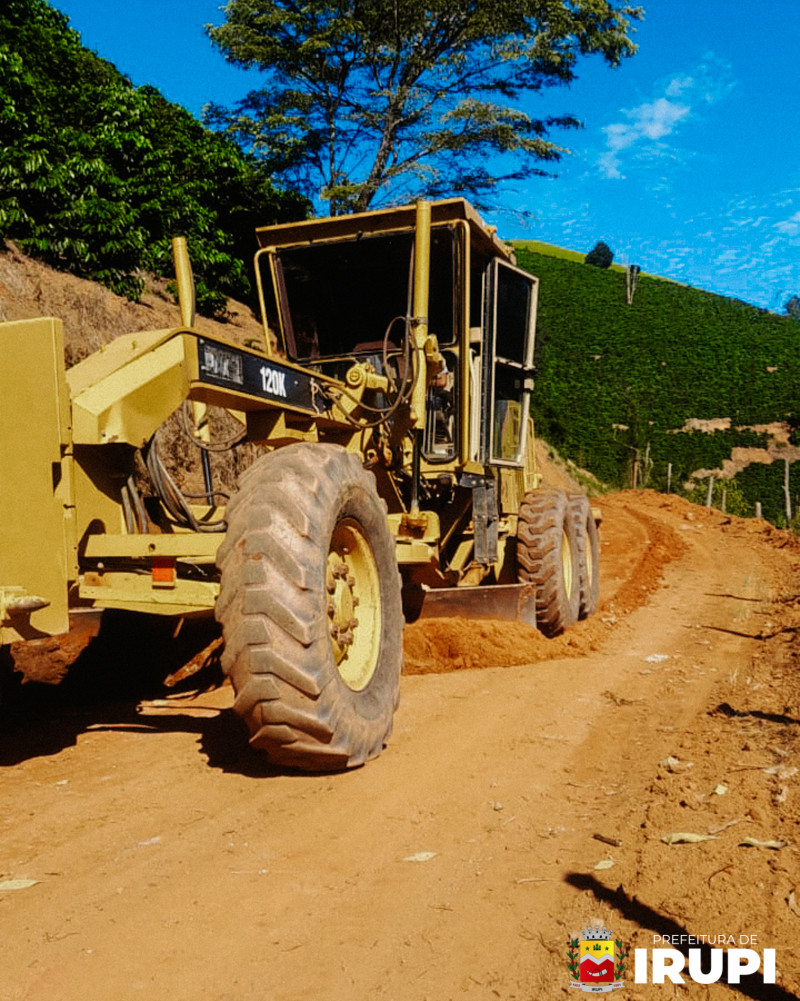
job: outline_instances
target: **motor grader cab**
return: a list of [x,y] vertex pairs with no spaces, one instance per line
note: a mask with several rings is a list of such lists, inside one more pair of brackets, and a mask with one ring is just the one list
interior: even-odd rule
[[[263,318],[264,346],[246,349],[195,330],[187,250],[175,243],[181,322],[176,328],[123,336],[65,372],[59,320],[45,319],[0,325],[4,365],[0,375],[0,645],[66,631],[70,607],[118,608],[179,616],[215,612],[224,630],[223,662],[253,742],[278,763],[312,770],[358,765],[379,753],[391,729],[399,685],[404,614],[461,614],[524,619],[552,636],[593,610],[597,601],[597,533],[586,498],[541,490],[534,464],[530,403],[538,279],[514,267],[512,252],[462,199],[259,229],[256,273]],[[261,453],[240,478],[235,494],[223,497],[204,460],[204,489],[197,495],[178,484],[160,456],[157,431],[178,410],[203,461],[212,447],[207,424],[218,412],[239,429],[227,444],[254,443]]]

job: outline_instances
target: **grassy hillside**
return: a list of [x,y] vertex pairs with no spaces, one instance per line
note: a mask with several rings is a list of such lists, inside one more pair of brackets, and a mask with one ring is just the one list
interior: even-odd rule
[[255,225],[304,217],[307,209],[304,199],[276,190],[267,174],[231,142],[206,129],[183,108],[168,102],[152,87],[135,88],[115,67],[85,48],[65,17],[43,0],[7,0],[0,8],[0,237],[16,241],[25,252],[65,271],[100,282],[134,299],[142,292],[142,269],[161,275],[171,273],[169,243],[172,235],[189,236],[198,282],[198,305],[212,311],[224,305],[224,296],[247,297],[249,264],[255,249]]
[[[695,470],[719,470],[734,448],[765,448],[768,437],[751,426],[783,421],[799,424],[797,364],[800,330],[798,322],[740,302],[642,274],[631,305],[627,305],[625,272],[623,268],[597,269],[546,245],[520,243],[516,245],[518,263],[541,279],[536,361],[538,368],[534,412],[539,432],[563,453],[614,487],[631,486],[635,463],[638,482],[664,489],[668,463],[672,463],[672,486],[681,486]],[[756,500],[763,502],[765,515],[779,522],[783,508],[783,462],[750,467],[728,484],[728,509],[751,514]],[[682,430],[689,419],[707,420],[730,418],[731,428],[710,432]],[[800,470],[792,475],[793,493],[800,493]]]

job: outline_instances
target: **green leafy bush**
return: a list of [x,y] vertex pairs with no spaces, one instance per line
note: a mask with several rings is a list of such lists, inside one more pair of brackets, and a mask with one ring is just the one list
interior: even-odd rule
[[168,102],[152,87],[136,88],[110,64],[84,48],[64,16],[42,0],[10,0],[0,14],[0,236],[17,241],[22,249],[54,266],[102,283],[119,293],[135,299],[143,288],[142,271],[171,274],[170,238],[175,234],[188,237],[197,279],[199,309],[214,313],[224,309],[226,295],[246,299],[250,295],[249,262],[255,249],[254,226],[304,217],[308,206],[301,197],[276,190],[263,170],[227,139],[202,127],[185,109]]

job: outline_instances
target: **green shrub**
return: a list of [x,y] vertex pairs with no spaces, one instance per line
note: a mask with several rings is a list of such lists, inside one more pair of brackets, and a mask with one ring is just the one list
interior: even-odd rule
[[255,248],[254,226],[306,216],[308,204],[297,196],[276,190],[260,167],[227,139],[202,127],[185,109],[168,102],[152,87],[136,88],[110,64],[85,49],[66,18],[43,0],[8,0],[0,18],[0,237],[15,240],[24,251],[56,267],[102,283],[120,294],[136,299],[143,287],[142,271],[171,275],[170,239],[175,235],[187,235],[197,278],[199,308],[219,313],[228,295],[246,299],[250,294],[249,263]]

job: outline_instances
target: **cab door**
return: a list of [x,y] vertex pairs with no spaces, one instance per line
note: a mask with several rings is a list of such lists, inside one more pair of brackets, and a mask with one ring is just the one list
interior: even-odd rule
[[533,386],[533,356],[539,279],[496,258],[489,264],[484,275],[484,331],[481,414],[481,461],[491,465],[521,468],[524,464],[530,397]]

